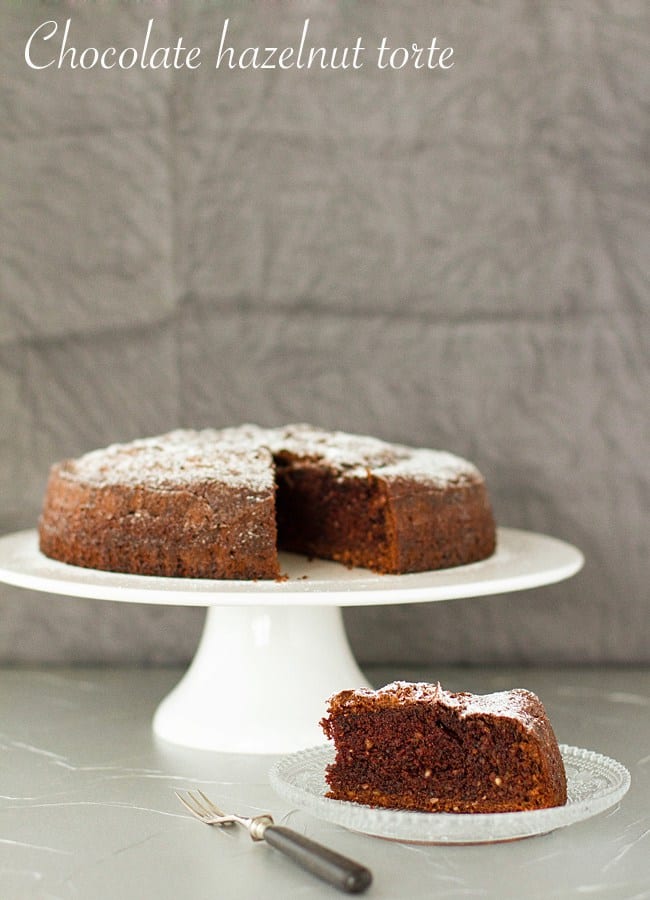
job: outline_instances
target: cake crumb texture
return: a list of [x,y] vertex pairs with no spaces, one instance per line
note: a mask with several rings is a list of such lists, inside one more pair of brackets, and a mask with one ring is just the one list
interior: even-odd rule
[[342,691],[329,699],[327,715],[320,723],[327,737],[335,743],[336,759],[327,769],[328,797],[378,807],[452,813],[488,813],[531,810],[566,804],[566,777],[558,743],[542,703],[534,693],[520,689],[484,695],[447,692],[439,684],[396,682],[377,691],[363,689]]

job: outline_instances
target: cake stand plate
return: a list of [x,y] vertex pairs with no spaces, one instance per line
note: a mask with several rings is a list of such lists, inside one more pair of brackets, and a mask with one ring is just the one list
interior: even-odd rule
[[158,707],[153,725],[156,735],[170,742],[196,748],[226,752],[285,753],[314,745],[323,739],[317,723],[324,713],[326,699],[336,691],[368,684],[348,647],[340,607],[439,601],[514,592],[560,581],[578,572],[584,560],[577,548],[555,538],[514,529],[499,528],[497,552],[485,561],[450,569],[397,576],[382,575],[293,554],[280,554],[285,581],[226,581],[142,576],[85,569],[54,561],[39,553],[37,531],[26,531],[0,537],[0,581],[42,592],[113,601],[208,607],[203,634],[196,655],[182,680]]

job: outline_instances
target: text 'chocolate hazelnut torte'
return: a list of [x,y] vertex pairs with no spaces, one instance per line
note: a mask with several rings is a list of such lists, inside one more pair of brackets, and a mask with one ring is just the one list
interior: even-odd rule
[[485,695],[446,692],[439,684],[397,682],[376,691],[364,689],[342,691],[330,698],[327,717],[320,721],[326,736],[334,741],[337,756],[326,772],[330,798],[377,807],[452,813],[488,813],[531,810],[563,805],[567,800],[565,771],[557,740],[542,704],[536,694],[520,689]]
[[278,550],[286,550],[382,572],[398,574],[462,565],[489,557],[495,549],[495,527],[485,481],[474,465],[449,453],[390,444],[371,437],[325,431],[302,424],[270,429],[246,425],[228,429],[180,430],[156,437],[118,444],[52,466],[39,525],[40,548],[45,555],[78,566],[139,574],[224,579],[271,579],[280,577]]

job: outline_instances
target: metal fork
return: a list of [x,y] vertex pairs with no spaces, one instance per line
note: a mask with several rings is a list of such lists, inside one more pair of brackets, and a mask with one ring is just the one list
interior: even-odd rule
[[195,792],[174,792],[185,808],[202,822],[209,825],[226,826],[233,824],[240,824],[247,829],[253,841],[265,841],[290,858],[312,874],[348,893],[362,893],[372,882],[372,874],[368,869],[356,862],[286,827],[275,825],[272,816],[266,813],[251,817],[223,813],[201,790]]

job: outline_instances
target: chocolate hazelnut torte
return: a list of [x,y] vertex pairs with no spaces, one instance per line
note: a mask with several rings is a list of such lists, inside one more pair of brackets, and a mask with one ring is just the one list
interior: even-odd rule
[[495,549],[495,528],[484,478],[472,464],[445,452],[389,444],[374,438],[320,430],[304,424],[271,429],[248,425],[221,430],[181,431],[110,447],[52,466],[39,527],[41,551],[50,557],[80,566],[141,574],[230,579],[270,579],[279,577],[278,548],[386,573],[405,573],[461,565],[489,557]]
[[327,769],[328,797],[372,806],[437,812],[484,813],[530,810],[566,804],[567,795],[565,771],[557,740],[542,704],[536,694],[520,689],[485,695],[446,692],[439,684],[397,682],[376,691],[365,689],[343,691],[330,698],[327,717],[320,722],[326,735],[335,742],[336,759]]
[[45,555],[78,566],[137,574],[224,579],[271,579],[279,576],[275,518],[275,482],[271,453],[263,447],[240,449],[217,440],[216,432],[180,430],[158,437],[108,447],[52,466],[39,525],[40,548]]

